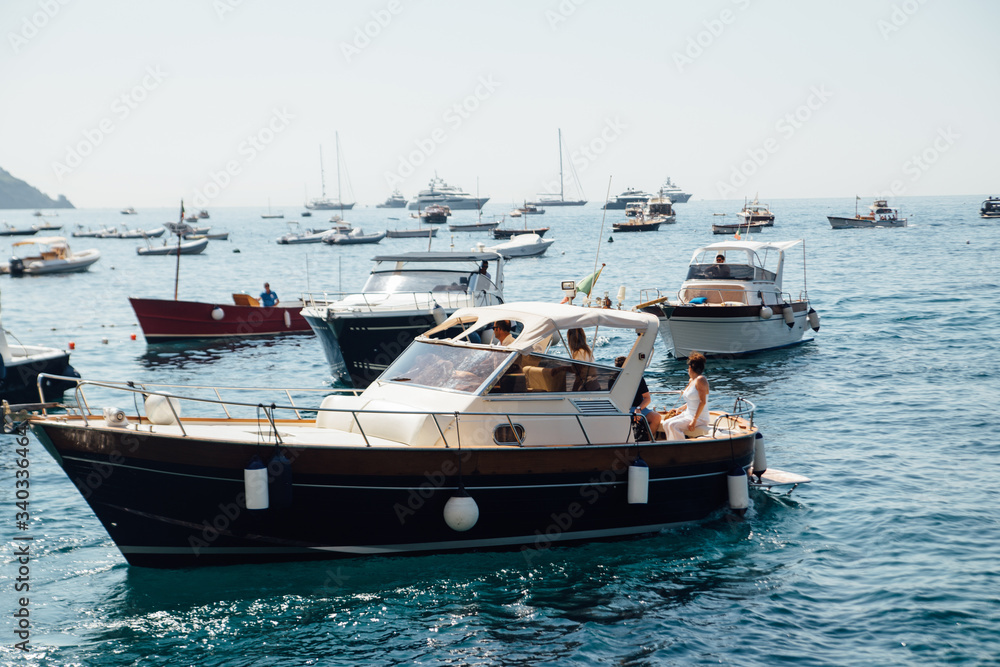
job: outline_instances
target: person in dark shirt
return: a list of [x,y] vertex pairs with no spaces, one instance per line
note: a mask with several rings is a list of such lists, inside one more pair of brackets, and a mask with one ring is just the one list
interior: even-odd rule
[[[661,415],[651,408],[651,395],[643,376],[638,386],[636,394],[634,398],[630,412],[637,419],[640,415],[645,419],[649,426],[651,433],[656,433],[661,421]],[[621,368],[627,358],[623,356],[620,356],[615,359],[615,366]]]

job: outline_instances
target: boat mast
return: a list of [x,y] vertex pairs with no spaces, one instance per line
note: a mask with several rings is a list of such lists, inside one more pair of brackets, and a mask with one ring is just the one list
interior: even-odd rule
[[319,150],[320,157],[321,175],[321,195],[322,199],[326,199],[325,190],[325,179],[324,170],[322,149],[322,145],[320,145]]
[[338,203],[340,207],[340,216],[343,220],[343,207],[341,191],[340,166],[339,132],[335,132],[336,144],[337,170]]
[[560,172],[560,201],[565,201],[564,195],[563,174],[563,158],[561,146],[561,128],[558,129],[559,150]]

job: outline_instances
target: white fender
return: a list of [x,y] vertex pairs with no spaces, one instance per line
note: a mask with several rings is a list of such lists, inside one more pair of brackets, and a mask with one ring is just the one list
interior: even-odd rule
[[178,399],[159,394],[151,394],[144,401],[146,416],[150,423],[158,425],[168,425],[176,423],[176,419],[179,419],[181,414],[181,407]]
[[286,310],[284,313],[284,323],[286,327],[286,328],[290,328],[291,324],[291,320],[289,312]]
[[742,467],[736,466],[729,472],[727,479],[729,502],[730,509],[740,516],[744,515],[749,506],[749,488],[747,475]]
[[759,314],[762,319],[766,320],[771,318],[773,314],[773,310],[768,306],[764,305],[761,309]]
[[453,496],[446,502],[443,513],[446,524],[457,532],[464,532],[475,526],[479,517],[479,508],[474,499],[461,489],[460,494]]
[[218,321],[223,319],[225,314],[223,309],[219,306],[215,306],[211,312],[211,316],[214,320]]
[[648,504],[649,470],[648,465],[640,458],[638,458],[629,465],[628,472],[627,503],[631,504]]
[[807,315],[807,319],[811,328],[815,331],[819,332],[820,326],[820,317],[816,311],[810,307]]
[[785,324],[790,328],[794,326],[794,314],[792,304],[785,304],[783,308],[783,316]]

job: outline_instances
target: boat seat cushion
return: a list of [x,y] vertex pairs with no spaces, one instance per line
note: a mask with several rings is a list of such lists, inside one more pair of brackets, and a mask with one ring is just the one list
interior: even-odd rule
[[234,293],[232,295],[235,305],[260,307],[260,303],[258,299],[248,294]]
[[549,368],[534,366],[527,366],[523,368],[528,391],[557,392],[566,392],[566,377],[569,369],[567,367]]
[[690,287],[683,289],[680,295],[682,301],[689,303],[699,297],[703,297],[711,304],[721,304],[724,302],[738,302],[741,304],[745,303],[745,290],[739,285],[726,284],[722,283],[703,287]]

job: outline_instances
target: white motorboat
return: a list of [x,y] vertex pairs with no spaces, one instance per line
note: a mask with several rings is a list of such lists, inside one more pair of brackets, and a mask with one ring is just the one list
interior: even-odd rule
[[333,230],[328,232],[321,237],[321,241],[326,244],[333,245],[370,244],[378,243],[387,236],[384,231],[371,234],[365,234],[361,228],[354,228],[347,232],[340,230]]
[[159,238],[165,233],[166,229],[162,227],[148,230],[138,229],[126,229],[118,234],[118,238],[127,239],[150,238]]
[[136,215],[137,213],[136,209],[132,207],[127,207],[119,211],[122,213],[120,214],[129,215]]
[[[636,309],[656,315],[659,319],[661,336],[676,358],[686,358],[694,350],[710,356],[736,356],[795,345],[801,342],[806,331],[819,331],[819,316],[810,305],[805,287],[804,245],[801,240],[773,243],[734,240],[707,245],[696,250],[691,260],[686,279],[675,296],[665,296],[643,289],[644,296],[656,296],[639,304]],[[803,288],[798,298],[792,297],[782,289],[787,251],[799,244],[803,244]]]
[[676,221],[676,215],[672,205],[672,201],[661,189],[657,196],[649,198],[646,203],[641,212],[642,217],[649,222],[658,222],[661,224],[674,224]]
[[36,232],[47,232],[58,231],[62,229],[63,225],[61,224],[54,224],[44,220],[42,224],[33,224],[32,227]]
[[[898,210],[888,206],[886,199],[876,199],[873,204],[869,206],[869,214],[862,216],[857,211],[853,218],[841,216],[827,216],[833,229],[864,228],[895,227],[906,227],[907,219],[898,217]],[[856,197],[856,202],[860,199]]]
[[750,225],[773,226],[775,217],[769,209],[768,205],[759,203],[758,197],[755,195],[754,201],[745,204],[742,210],[737,214],[741,219],[743,225]]
[[984,200],[980,209],[980,216],[984,218],[1000,218],[1000,197],[993,197],[991,196]]
[[203,237],[199,239],[190,240],[179,243],[173,242],[169,239],[165,240],[163,246],[154,246],[150,244],[144,247],[138,247],[136,250],[138,255],[168,255],[175,256],[179,254],[186,255],[202,253],[207,247],[209,242],[209,238]]
[[299,244],[310,244],[322,242],[323,236],[330,233],[331,229],[302,229],[298,222],[292,221],[288,223],[289,228],[289,232],[276,240],[276,243],[284,245]]
[[[451,553],[475,549],[518,549],[535,554],[552,545],[646,535],[709,518],[728,506],[740,512],[749,506],[748,470],[765,457],[752,403],[738,399],[732,411],[710,411],[710,425],[669,442],[658,432],[651,441],[635,434],[629,410],[653,349],[657,321],[645,314],[545,303],[528,303],[462,310],[411,344],[378,381],[358,396],[339,394],[304,401],[300,390],[248,391],[79,380],[79,407],[60,414],[31,416],[29,426],[70,480],[89,480],[98,469],[111,475],[80,486],[88,504],[130,565],[150,567],[210,566],[381,555]],[[571,360],[564,342],[571,328],[599,329],[631,342],[623,367]],[[515,323],[521,332],[509,346],[482,344],[500,320]],[[225,526],[214,530],[211,517],[223,517]],[[592,379],[576,391],[576,378]]]
[[496,253],[413,252],[374,257],[375,265],[360,292],[331,295],[308,295],[305,300],[309,305],[301,312],[320,339],[335,376],[341,382],[360,387],[368,386],[416,336],[459,308],[477,305],[490,305],[503,303],[503,257]]
[[36,234],[38,230],[34,226],[31,228],[21,228],[15,227],[3,221],[3,225],[0,229],[0,236],[27,236]]
[[397,229],[390,230],[386,230],[386,234],[387,238],[426,238],[435,237],[439,228],[429,227],[422,227],[424,228],[408,229],[401,230]]
[[[555,207],[564,206],[582,206],[588,202],[583,198],[574,200],[565,198],[563,168],[563,155],[561,133],[561,129],[558,130],[559,146],[559,192],[557,196],[555,193],[547,194],[540,194],[535,202],[526,202],[537,207],[551,206]],[[570,165],[577,188],[582,194],[582,190],[577,173],[572,161],[570,161]]]
[[480,242],[474,250],[478,252],[496,252],[507,258],[533,256],[542,255],[554,243],[556,239],[543,239],[540,235],[532,233],[516,235],[506,242],[487,247]]
[[416,197],[409,203],[408,208],[412,210],[417,209],[423,209],[433,204],[440,204],[456,210],[481,210],[482,206],[489,200],[488,196],[477,196],[466,192],[455,186],[449,185],[436,175],[430,181],[428,189],[420,191]]
[[1,267],[0,270],[13,276],[80,272],[88,270],[90,266],[99,260],[101,255],[95,248],[73,253],[64,237],[37,237],[13,244],[14,254],[9,263]]
[[81,225],[77,225],[77,229],[70,235],[75,238],[106,238],[112,234],[116,234],[117,230],[113,227],[94,230],[90,228],[85,228]]

